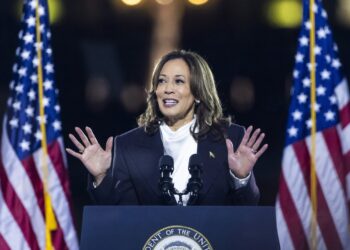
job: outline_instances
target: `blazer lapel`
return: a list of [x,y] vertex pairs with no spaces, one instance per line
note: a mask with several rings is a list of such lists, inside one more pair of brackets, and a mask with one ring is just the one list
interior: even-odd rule
[[160,195],[160,191],[158,185],[160,177],[159,164],[159,158],[163,155],[164,151],[160,135],[159,129],[155,134],[151,135],[143,134],[146,136],[141,136],[137,142],[137,146],[141,151],[137,159],[132,159],[137,167],[140,174],[147,185],[145,186],[151,187],[151,189],[156,195]]
[[[207,135],[207,137],[199,140],[198,143],[198,148],[197,152],[202,161],[203,165],[203,172],[202,174],[203,186],[200,192],[203,196],[207,193],[212,185],[216,181],[221,181],[216,179],[216,177],[219,172],[223,170],[223,167],[219,165],[227,164],[227,149],[225,144],[221,141],[214,141],[211,135]],[[220,180],[223,181],[225,180]]]

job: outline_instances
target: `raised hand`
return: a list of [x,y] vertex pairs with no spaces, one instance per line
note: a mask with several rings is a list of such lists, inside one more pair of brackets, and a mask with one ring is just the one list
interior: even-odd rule
[[233,145],[230,139],[226,139],[226,144],[228,152],[228,161],[230,170],[234,173],[235,176],[239,178],[243,178],[247,177],[252,170],[256,162],[261,155],[265,152],[269,145],[265,144],[260,148],[260,145],[265,135],[264,133],[260,133],[260,129],[255,130],[252,135],[253,127],[249,126],[244,135],[238,148],[234,153]]
[[65,148],[67,152],[81,161],[87,169],[95,178],[96,183],[98,184],[102,181],[105,176],[107,171],[111,164],[112,148],[113,142],[113,138],[111,137],[108,138],[105,149],[102,148],[98,142],[91,128],[87,127],[85,128],[87,135],[78,127],[76,127],[75,130],[79,136],[81,143],[73,134],[69,134],[70,139],[77,148],[78,152],[75,151],[69,148]]

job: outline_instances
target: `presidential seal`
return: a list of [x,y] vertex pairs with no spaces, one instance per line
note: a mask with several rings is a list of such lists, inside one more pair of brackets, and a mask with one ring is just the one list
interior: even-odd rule
[[147,241],[143,247],[143,250],[211,250],[213,249],[210,243],[203,234],[192,228],[184,226],[178,225],[170,226],[161,229],[152,235]]

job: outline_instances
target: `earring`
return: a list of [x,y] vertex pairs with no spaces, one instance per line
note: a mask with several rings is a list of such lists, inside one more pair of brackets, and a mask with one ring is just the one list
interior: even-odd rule
[[200,103],[200,100],[195,99],[195,103],[198,104]]

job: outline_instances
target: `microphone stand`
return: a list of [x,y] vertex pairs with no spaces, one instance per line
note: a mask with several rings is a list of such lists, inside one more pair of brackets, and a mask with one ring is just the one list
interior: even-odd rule
[[[183,195],[191,194],[190,195],[187,205],[195,205],[196,201],[197,201],[199,196],[199,192],[203,185],[201,177],[201,173],[203,172],[202,167],[203,164],[201,163],[197,154],[195,154],[190,157],[189,164],[189,171],[191,175],[186,188],[184,192],[180,192],[175,189],[171,177],[170,177],[174,170],[173,164],[173,159],[169,155],[165,155],[161,157],[159,162],[160,172],[160,176],[159,187],[161,191],[162,196],[164,200],[167,205],[172,205],[176,204],[184,207],[183,200]],[[177,203],[174,195],[179,195],[179,200]]]
[[191,177],[188,182],[186,190],[190,193],[190,197],[188,201],[187,205],[194,205],[197,201],[199,196],[199,192],[201,189],[203,185],[202,178],[201,180],[201,175],[203,171],[203,165],[200,161],[199,157],[196,153],[190,157],[189,164],[189,171],[191,175]]
[[169,155],[165,155],[160,158],[159,164],[160,170],[160,177],[159,186],[162,196],[164,200],[167,205],[172,205],[177,204],[174,196],[175,190],[172,180],[173,179],[169,176],[173,173],[174,170],[172,157],[168,156]]

